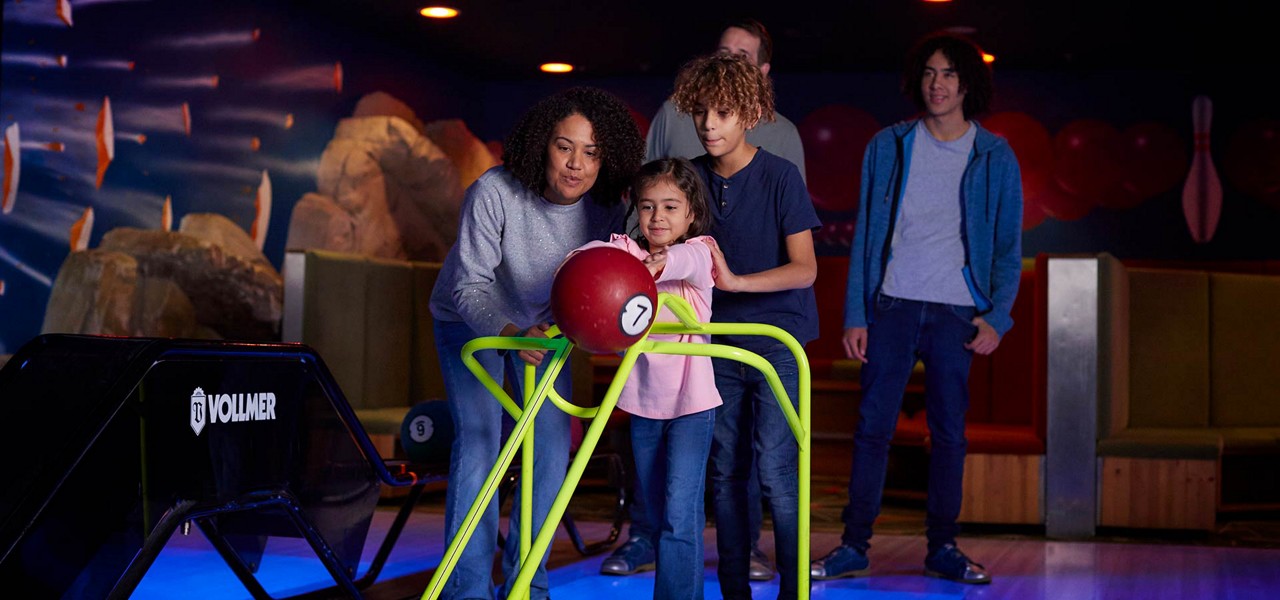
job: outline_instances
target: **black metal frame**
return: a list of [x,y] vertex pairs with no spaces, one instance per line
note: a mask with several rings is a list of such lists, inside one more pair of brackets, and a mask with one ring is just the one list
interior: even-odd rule
[[109,594],[108,599],[126,599],[131,595],[172,535],[183,523],[194,522],[253,598],[261,600],[275,600],[258,581],[254,573],[256,568],[247,564],[220,531],[214,518],[220,515],[271,508],[283,509],[293,525],[334,579],[336,585],[287,597],[294,600],[309,598],[327,598],[339,591],[353,598],[362,598],[360,591],[369,587],[381,572],[409,517],[428,483],[440,480],[443,476],[432,476],[425,479],[410,483],[400,480],[388,482],[392,485],[410,486],[410,492],[383,540],[367,572],[358,578],[345,569],[330,546],[320,535],[291,494],[282,490],[258,493],[220,506],[202,507],[191,501],[181,502],[168,511],[146,539],[140,552]]
[[[249,491],[231,500],[177,499],[165,508],[134,556],[105,596],[114,599],[129,598],[174,533],[191,522],[196,525],[254,599],[272,599],[254,574],[258,566],[248,564],[219,527],[217,516],[266,510],[284,514],[297,533],[306,542],[333,578],[333,586],[288,597],[292,599],[332,598],[336,593],[356,598],[377,579],[428,484],[445,480],[447,470],[438,465],[415,464],[400,460],[383,460],[321,358],[312,349],[300,344],[216,342],[177,340],[134,339],[126,368],[120,369],[103,393],[112,398],[126,399],[153,366],[165,360],[196,359],[219,361],[230,357],[299,360],[313,370],[315,380],[375,476],[369,480],[409,490],[367,571],[357,579],[313,523],[294,494],[282,487]],[[597,554],[616,542],[627,515],[626,468],[620,454],[603,452],[592,458],[607,460],[611,480],[620,482],[615,519],[609,537],[598,542],[584,543],[574,521],[566,514],[562,521],[578,552],[585,555]],[[42,512],[49,497],[24,498],[18,507],[30,522]],[[66,338],[87,337],[50,335],[39,337],[32,347]],[[23,530],[5,531],[4,539],[18,540]],[[35,352],[25,347],[15,358],[25,360],[25,352]],[[96,429],[85,434],[90,440],[101,432]],[[2,549],[6,557],[13,544],[6,543]],[[111,420],[108,414],[97,420],[104,424]],[[518,469],[509,475],[514,485]]]

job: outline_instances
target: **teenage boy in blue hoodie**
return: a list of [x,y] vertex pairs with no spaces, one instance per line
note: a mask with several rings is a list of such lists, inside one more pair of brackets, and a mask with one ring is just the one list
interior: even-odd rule
[[991,73],[974,43],[952,34],[922,39],[908,57],[902,88],[924,112],[920,118],[881,130],[870,142],[864,155],[859,212],[848,277],[843,344],[848,356],[860,360],[862,390],[842,544],[810,566],[815,580],[859,576],[869,571],[868,547],[883,491],[889,445],[910,373],[917,360],[923,361],[926,374],[926,414],[932,442],[928,477],[926,574],[965,583],[988,584],[991,576],[956,547],[966,446],[964,415],[969,403],[967,379],[973,354],[991,354],[1013,324],[1010,314],[1020,279],[1022,198],[1019,165],[1008,143],[970,119],[987,109],[993,92]]

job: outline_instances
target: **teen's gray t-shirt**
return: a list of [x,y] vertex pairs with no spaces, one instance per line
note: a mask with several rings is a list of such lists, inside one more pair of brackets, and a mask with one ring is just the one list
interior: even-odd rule
[[960,197],[961,181],[971,153],[977,129],[971,124],[961,137],[952,141],[941,141],[935,138],[922,123],[916,128],[905,189],[891,243],[891,252],[882,289],[883,293],[898,298],[974,307],[975,303],[964,277],[965,253],[961,232],[962,219]]

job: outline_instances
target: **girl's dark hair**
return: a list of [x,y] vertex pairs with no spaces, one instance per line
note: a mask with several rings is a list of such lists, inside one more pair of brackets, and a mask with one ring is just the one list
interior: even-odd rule
[[538,102],[525,113],[506,139],[502,158],[506,168],[527,188],[540,194],[545,192],[547,148],[556,124],[574,114],[580,114],[591,123],[594,139],[600,151],[601,164],[595,183],[589,191],[595,202],[607,206],[615,205],[621,201],[623,191],[642,161],[645,143],[626,105],[612,94],[593,87],[575,87],[555,94]]
[[[669,180],[685,195],[689,209],[693,215],[693,219],[685,235],[678,242],[707,233],[710,229],[712,217],[707,192],[702,178],[689,160],[678,157],[654,160],[641,166],[632,179],[629,189],[630,206],[628,212],[636,211],[641,191],[662,180]],[[638,219],[631,233],[639,245],[648,250],[648,241],[639,230]]]
[[921,84],[926,63],[935,52],[941,50],[959,77],[960,88],[965,94],[962,108],[966,120],[987,111],[994,93],[991,69],[983,59],[983,52],[974,42],[960,35],[949,33],[938,33],[926,37],[919,41],[908,54],[902,80],[902,91],[923,111],[926,106]]

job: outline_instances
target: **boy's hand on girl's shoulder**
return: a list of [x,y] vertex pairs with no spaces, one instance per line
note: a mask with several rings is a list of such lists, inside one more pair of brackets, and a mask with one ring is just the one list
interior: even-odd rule
[[734,292],[739,291],[738,287],[739,279],[729,268],[722,251],[714,239],[709,238],[708,242],[714,267],[713,272],[716,287],[724,291]]

